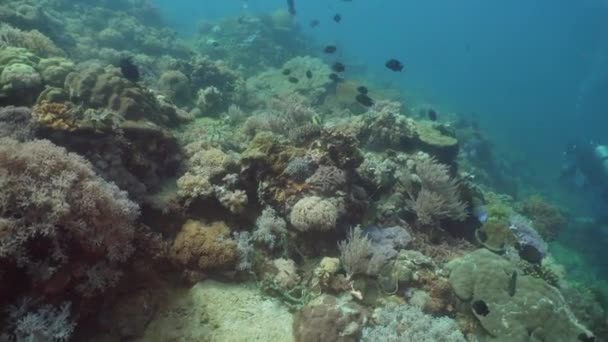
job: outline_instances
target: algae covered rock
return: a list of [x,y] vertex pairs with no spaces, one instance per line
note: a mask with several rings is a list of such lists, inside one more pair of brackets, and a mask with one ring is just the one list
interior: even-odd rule
[[578,341],[595,341],[592,333],[578,322],[558,290],[542,280],[526,275],[508,260],[485,249],[481,249],[450,262],[447,266],[450,272],[449,282],[458,298],[469,304],[472,312],[489,335],[493,341],[561,341],[565,342]]

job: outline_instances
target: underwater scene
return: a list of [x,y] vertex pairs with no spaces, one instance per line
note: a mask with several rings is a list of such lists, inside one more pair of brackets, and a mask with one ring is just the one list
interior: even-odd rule
[[608,0],[504,1],[470,0],[0,0],[0,342],[90,341],[215,342],[477,342],[608,342]]

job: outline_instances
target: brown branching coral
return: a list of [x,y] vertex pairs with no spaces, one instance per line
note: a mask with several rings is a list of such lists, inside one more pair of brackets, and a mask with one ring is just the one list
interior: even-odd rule
[[173,244],[172,253],[175,260],[184,266],[202,271],[213,270],[225,270],[235,266],[236,260],[236,244],[230,237],[230,229],[222,222],[216,222],[208,224],[193,220],[188,220],[183,226],[181,231],[177,236]]
[[[103,290],[119,275],[117,265],[127,260],[134,250],[132,242],[135,236],[134,220],[139,216],[139,207],[129,200],[126,193],[97,176],[89,163],[83,158],[45,140],[37,140],[25,143],[19,143],[10,139],[2,139],[0,143],[0,205],[0,263],[9,262],[26,271],[29,284],[45,287],[49,283],[62,279],[60,289],[54,288],[57,293],[68,287],[90,290]],[[96,270],[103,270],[102,274],[94,274]]]

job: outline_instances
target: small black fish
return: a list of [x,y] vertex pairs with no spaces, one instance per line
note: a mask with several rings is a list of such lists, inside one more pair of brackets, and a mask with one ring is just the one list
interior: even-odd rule
[[295,77],[289,77],[288,80],[289,82],[294,83],[294,84],[299,82],[299,79]]
[[357,95],[355,99],[358,102],[362,105],[367,107],[371,107],[374,103],[373,99],[371,99],[368,95],[360,93],[360,94]]
[[320,22],[318,19],[314,19],[310,21],[309,25],[311,28],[315,28],[315,27],[319,26]]
[[330,79],[335,82],[339,82],[343,79],[340,76],[335,73],[331,73],[329,76]]
[[367,95],[368,93],[368,89],[364,86],[359,86],[357,89],[357,91],[361,94]]
[[432,121],[436,121],[438,117],[437,112],[433,109],[429,109],[427,114],[429,119]]
[[291,70],[289,69],[283,69],[282,74],[286,76],[290,75],[291,74]]
[[132,62],[132,57],[125,57],[120,60],[119,64],[121,71],[121,72],[125,78],[133,82],[138,82],[140,78],[140,75],[138,67]]
[[332,66],[332,70],[336,72],[343,72],[345,69],[345,65],[340,62],[335,62]]
[[336,53],[337,47],[333,45],[329,45],[324,48],[324,52],[328,54],[333,54],[335,51]]
[[218,41],[212,41],[211,45],[214,47],[219,47],[219,45],[220,45]]
[[340,22],[342,18],[340,14],[335,14],[333,18],[333,20],[337,23],[339,23]]
[[310,79],[314,76],[313,75],[312,71],[308,70],[306,72],[306,76],[309,80]]
[[402,63],[399,61],[395,59],[389,59],[385,64],[386,67],[391,70],[397,72],[397,71],[401,72],[402,71],[404,67]]

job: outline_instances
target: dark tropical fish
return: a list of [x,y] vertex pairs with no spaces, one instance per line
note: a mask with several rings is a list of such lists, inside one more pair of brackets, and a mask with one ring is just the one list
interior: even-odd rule
[[403,70],[404,66],[403,65],[399,60],[395,59],[389,59],[385,64],[386,67],[391,70],[396,72],[399,71],[399,72]]
[[288,11],[291,15],[295,15],[296,13],[294,0],[287,0],[288,10]]
[[210,44],[214,47],[219,47],[219,45],[220,45],[218,41],[214,41]]
[[121,71],[121,72],[125,78],[133,82],[138,82],[140,78],[140,75],[138,67],[132,62],[132,57],[125,57],[120,60],[119,64]]
[[311,28],[315,28],[315,27],[319,26],[320,22],[318,19],[315,19],[310,21],[309,25]]
[[512,297],[515,295],[517,282],[517,278],[518,274],[517,271],[513,271],[509,279],[509,284],[508,282],[507,290],[508,294]]
[[306,76],[309,80],[310,79],[313,77],[312,71],[308,70],[306,72]]
[[483,316],[487,316],[490,312],[489,308],[485,302],[486,301],[481,300],[477,300],[472,303],[472,307],[474,311],[477,315]]
[[342,18],[340,14],[335,14],[333,18],[333,20],[337,23],[339,23],[340,22]]
[[294,84],[299,82],[299,79],[295,77],[289,77],[288,80],[289,82],[294,83]]
[[343,79],[340,76],[335,73],[331,73],[329,76],[329,77],[332,81],[337,82],[341,81]]
[[361,94],[367,95],[368,93],[368,89],[364,86],[359,86],[357,89],[357,91]]
[[340,63],[341,62],[337,62],[332,65],[332,70],[336,72],[342,72],[346,69],[345,68],[344,64]]
[[360,93],[356,96],[355,100],[364,106],[369,107],[371,107],[374,103],[374,101],[368,95]]
[[436,121],[438,117],[437,112],[433,109],[429,109],[427,114],[429,119],[432,121]]
[[337,48],[337,47],[333,45],[329,45],[324,48],[324,52],[328,54],[332,54],[336,52]]
[[282,74],[288,76],[286,75],[290,75],[291,74],[291,70],[289,69],[283,69]]

